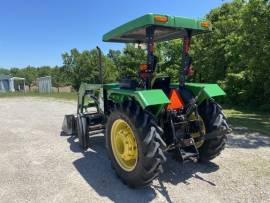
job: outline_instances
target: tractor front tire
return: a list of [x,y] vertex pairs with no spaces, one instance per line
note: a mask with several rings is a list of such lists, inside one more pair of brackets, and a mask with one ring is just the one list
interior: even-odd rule
[[211,139],[205,140],[202,146],[198,149],[200,154],[199,159],[202,162],[207,162],[213,159],[218,156],[225,147],[228,131],[229,133],[229,127],[227,123],[226,119],[222,111],[222,108],[212,99],[207,99],[209,100],[205,100],[202,104],[201,103],[198,109],[199,113],[203,120],[206,128],[206,134],[211,133],[211,135],[215,138]]
[[80,112],[77,116],[76,120],[77,130],[77,134],[79,141],[79,143],[83,150],[86,150],[88,148],[89,140],[89,134],[86,117],[82,114]]
[[122,104],[115,105],[111,112],[107,122],[106,131],[106,144],[108,155],[112,163],[112,166],[116,173],[124,183],[131,187],[141,187],[150,184],[154,178],[158,177],[163,171],[162,165],[166,160],[162,149],[167,146],[161,137],[162,129],[158,127],[154,119],[147,113],[142,110],[142,108],[133,101],[127,101]]

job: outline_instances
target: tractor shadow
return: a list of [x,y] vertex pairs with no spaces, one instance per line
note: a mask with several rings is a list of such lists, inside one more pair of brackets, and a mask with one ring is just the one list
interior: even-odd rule
[[107,157],[107,152],[105,146],[104,136],[91,137],[90,143],[91,143],[90,149],[83,151],[80,147],[76,137],[68,137],[67,140],[70,144],[70,149],[75,153],[82,153],[83,157],[73,162],[74,165],[78,171],[85,180],[100,196],[109,198],[112,202],[149,202],[154,199],[157,195],[159,193],[165,198],[167,202],[172,202],[165,185],[168,183],[175,185],[179,183],[189,184],[187,179],[194,178],[206,182],[212,186],[215,186],[215,183],[208,181],[197,174],[198,172],[203,173],[211,173],[219,169],[218,165],[210,162],[209,164],[205,165],[189,163],[183,165],[173,160],[168,155],[168,159],[164,167],[164,172],[152,185],[138,189],[132,189],[122,183],[122,182],[117,176],[111,166],[110,160]]
[[262,147],[270,147],[270,137],[261,133],[257,132],[252,132],[247,129],[248,128],[242,127],[232,127],[233,131],[228,137],[227,144],[226,148],[237,148],[254,149]]
[[200,174],[207,174],[212,173],[218,170],[219,166],[213,162],[209,162],[205,164],[188,162],[183,164],[178,162],[177,162],[170,157],[172,156],[167,156],[167,161],[163,168],[164,168],[164,173],[159,176],[158,180],[158,184],[153,186],[156,190],[157,190],[165,197],[167,202],[172,202],[165,184],[168,183],[175,185],[182,184],[178,186],[183,187],[185,187],[185,185],[190,185],[192,180],[193,179],[194,179],[205,182],[206,183],[211,187],[215,187],[216,185],[215,183],[201,176]]
[[128,187],[122,183],[115,173],[111,166],[110,160],[107,157],[107,152],[105,147],[105,143],[104,136],[97,136],[90,139],[91,146],[87,151],[83,151],[80,147],[78,142],[74,137],[70,137],[67,139],[70,144],[70,148],[72,152],[78,153],[82,153],[83,157],[73,162],[73,164],[78,171],[85,180],[100,196],[109,198],[112,202],[149,202],[156,197],[156,193],[154,189],[150,187],[143,188],[134,190]]

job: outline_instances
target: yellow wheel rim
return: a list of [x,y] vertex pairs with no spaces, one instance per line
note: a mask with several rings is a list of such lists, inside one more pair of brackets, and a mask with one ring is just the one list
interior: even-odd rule
[[[202,126],[202,131],[203,137],[206,133],[206,129],[203,121],[201,117],[199,115],[199,120],[202,121],[203,125]],[[200,140],[200,141],[195,142],[196,147],[198,148],[202,146],[204,142],[204,140]],[[191,134],[192,138],[196,138],[201,136],[200,133],[201,132],[195,132],[197,133],[193,133]],[[190,115],[189,120],[195,120],[196,118],[195,114],[194,113]]]
[[120,167],[126,171],[132,171],[136,166],[138,158],[138,154],[137,143],[133,132],[131,128],[127,122],[122,119],[119,119],[113,122],[111,133],[111,144],[113,153],[116,160]]

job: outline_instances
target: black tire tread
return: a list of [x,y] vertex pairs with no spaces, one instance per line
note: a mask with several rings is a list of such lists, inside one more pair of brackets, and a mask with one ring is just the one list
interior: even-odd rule
[[77,131],[77,135],[79,139],[79,143],[82,149],[85,150],[88,148],[89,142],[88,128],[86,119],[82,113],[78,114],[76,119]]
[[227,135],[229,131],[229,127],[227,123],[226,118],[222,111],[222,108],[212,99],[211,99],[204,101],[199,107],[199,113],[202,118],[203,118],[207,133],[216,133],[216,138],[214,139],[206,140],[202,146],[198,149],[199,151],[200,156],[199,160],[202,162],[207,162],[213,159],[219,155],[220,155],[221,151],[225,149],[226,142],[227,138]]
[[[135,101],[129,100],[119,105],[115,105],[116,107],[111,113],[108,119],[106,130],[106,145],[109,157],[111,160],[116,173],[122,180],[126,184],[131,187],[141,187],[150,184],[152,180],[159,176],[163,171],[162,165],[166,160],[165,156],[162,149],[166,145],[158,132],[161,130],[151,123],[155,123],[155,120],[138,105]],[[141,145],[141,151],[139,159],[136,167],[133,171],[129,172],[124,171],[117,163],[114,159],[113,154],[110,148],[110,142],[108,139],[110,136],[110,128],[113,122],[117,117],[117,116],[121,116],[128,119],[130,123],[134,126],[136,133],[140,140],[140,141],[136,143]]]

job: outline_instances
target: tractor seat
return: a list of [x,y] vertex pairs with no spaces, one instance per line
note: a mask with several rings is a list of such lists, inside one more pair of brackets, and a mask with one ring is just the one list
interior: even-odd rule
[[169,95],[170,91],[170,83],[171,79],[170,77],[166,75],[161,75],[163,76],[156,76],[153,80],[152,85],[152,89],[162,89],[165,94],[168,95]]
[[128,89],[135,90],[138,85],[138,82],[135,80],[129,78],[126,78],[122,79],[119,83],[119,87],[122,89]]

